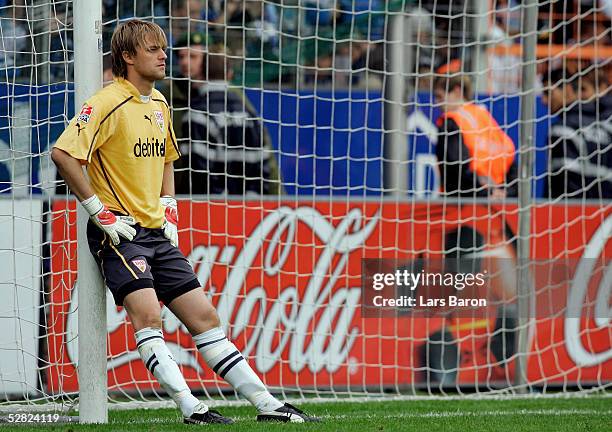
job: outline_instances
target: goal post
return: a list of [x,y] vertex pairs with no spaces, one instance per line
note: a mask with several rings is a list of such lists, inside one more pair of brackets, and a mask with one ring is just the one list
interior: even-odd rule
[[413,50],[410,45],[412,34],[411,21],[402,14],[397,14],[389,18],[388,23],[386,46],[386,62],[388,69],[385,81],[385,103],[384,107],[385,143],[385,152],[387,159],[385,169],[386,191],[395,196],[401,196],[405,194],[408,173],[407,168],[408,152],[405,140],[406,134],[405,130],[406,120],[406,100],[412,92],[407,92],[407,86],[410,81],[409,76],[411,71]]
[[531,213],[533,166],[533,155],[536,151],[534,135],[535,111],[536,56],[537,28],[537,0],[525,0],[523,4],[524,10],[522,14],[522,28],[524,33],[521,43],[523,48],[520,110],[521,119],[519,137],[519,189],[518,193],[519,209],[517,250],[518,268],[518,288],[519,332],[517,346],[517,368],[515,376],[515,384],[519,393],[528,393],[528,362],[530,326],[532,322],[531,306],[534,295],[530,269],[528,264],[531,259]]
[[[78,293],[78,357],[79,397],[79,422],[84,423],[108,423],[107,357],[106,288],[98,267],[89,250],[87,238],[87,226],[89,215],[82,206],[77,206],[77,241],[78,273],[77,277]],[[73,0],[74,14],[74,50],[75,62],[74,69],[75,93],[74,112],[77,113],[86,100],[102,87],[102,0]]]

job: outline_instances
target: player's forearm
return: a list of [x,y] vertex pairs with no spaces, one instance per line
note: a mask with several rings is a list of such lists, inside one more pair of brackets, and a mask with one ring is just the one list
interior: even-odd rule
[[174,173],[173,162],[165,163],[162,182],[162,186],[160,196],[174,196],[175,194]]
[[57,168],[60,174],[71,190],[77,197],[79,201],[83,201],[95,194],[89,182],[83,172],[82,166],[79,160],[74,158],[64,151],[54,147],[51,154],[51,157]]

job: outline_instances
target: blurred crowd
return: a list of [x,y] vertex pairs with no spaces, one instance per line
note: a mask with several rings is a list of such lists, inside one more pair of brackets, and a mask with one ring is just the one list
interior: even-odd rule
[[[521,87],[522,61],[520,48],[523,44],[522,0],[494,0],[486,14],[473,8],[473,3],[466,4],[457,0],[423,0],[420,9],[409,12],[425,18],[418,27],[417,88],[431,91],[431,80],[435,74],[454,73],[462,71],[475,72],[478,67],[485,67],[488,71],[486,88],[478,90],[495,94],[503,93],[512,94],[518,93]],[[538,53],[537,68],[539,77],[538,88],[541,87],[541,78],[546,71],[563,65],[570,72],[579,73],[596,67],[604,74],[608,82],[612,82],[612,64],[608,49],[612,49],[612,0],[568,0],[561,2],[542,2],[538,3],[537,42],[540,48],[551,48]],[[476,65],[476,55],[485,60],[485,65]],[[478,24],[476,18],[480,13],[485,21]],[[476,35],[476,25],[481,25],[480,35]],[[485,52],[479,51],[478,47],[484,44]],[[553,60],[552,64],[547,61],[546,56]],[[585,49],[578,53],[577,46]]]
[[[205,46],[224,45],[230,56],[241,61],[234,62],[234,82],[248,87],[298,84],[310,86],[380,88],[383,82],[385,63],[384,41],[390,15],[403,9],[415,34],[412,44],[415,55],[415,87],[431,92],[434,74],[473,70],[476,43],[473,5],[455,0],[424,0],[415,7],[400,0],[158,0],[103,0],[104,52],[109,52],[111,34],[117,22],[134,17],[152,20],[161,26],[168,34],[171,76],[180,76],[176,51],[191,34],[201,34]],[[36,79],[51,82],[70,81],[73,71],[71,62],[73,46],[71,2],[62,0],[52,2],[49,10],[45,5],[35,6],[23,0],[0,0],[0,28],[3,48],[0,52],[0,65],[9,79],[30,80],[32,64],[42,64]],[[612,47],[611,13],[612,0],[572,0],[564,2],[542,2],[539,6],[538,43]],[[481,38],[491,50],[485,55],[489,72],[487,93],[516,93],[520,90],[521,69],[520,53],[506,48],[519,46],[522,31],[521,0],[494,0]],[[612,65],[605,53],[600,57],[590,56],[578,61],[556,55],[570,70],[581,71],[594,67],[602,71],[607,82],[612,81]],[[539,74],[550,68],[544,61],[538,61]]]
[[[236,64],[235,80],[248,86],[296,81],[326,84],[337,78],[343,84],[366,85],[366,70],[381,71],[386,8],[392,3],[380,0],[158,0],[102,0],[103,11],[104,51],[109,52],[111,34],[117,22],[134,17],[150,20],[160,25],[168,34],[170,53],[192,33],[203,34],[207,45],[224,44],[233,57],[244,59]],[[50,82],[69,81],[73,71],[71,62],[73,46],[71,2],[60,0],[36,6],[22,0],[0,0],[0,28],[3,48],[0,57],[0,66],[8,72],[9,78],[19,80],[30,80],[32,65],[43,64],[38,80]],[[178,60],[176,55],[171,55],[171,64],[176,67]],[[340,72],[332,75],[332,67]],[[47,51],[50,56],[42,58]]]
[[[234,80],[247,86],[256,86],[268,83],[286,84],[297,81],[329,85],[333,79],[339,79],[343,85],[366,85],[366,70],[381,70],[385,20],[385,0],[188,0],[156,1],[154,5],[149,1],[104,0],[105,28],[107,36],[111,34],[117,19],[121,20],[134,16],[150,18],[164,28],[169,37],[169,48],[179,47],[194,33],[201,34],[207,47],[223,43],[230,56],[243,60],[235,63]],[[171,63],[176,66],[178,62],[176,53],[171,50]],[[180,70],[175,68],[172,75],[180,74]],[[332,67],[336,70],[337,74],[332,74]]]
[[[180,115],[193,111],[193,94],[214,100],[222,81],[242,87],[292,87],[382,89],[387,65],[385,41],[391,16],[401,13],[408,17],[406,30],[413,35],[405,42],[413,53],[414,62],[402,71],[418,90],[432,94],[436,77],[473,72],[480,67],[487,71],[486,88],[478,87],[476,91],[495,94],[517,94],[521,88],[522,63],[520,49],[523,29],[521,0],[493,0],[487,14],[474,9],[476,3],[456,0],[422,0],[417,7],[403,0],[142,0],[103,0],[103,47],[106,54],[110,52],[110,36],[118,22],[134,17],[150,20],[160,25],[168,35],[169,75],[173,78],[164,90],[176,113]],[[581,120],[575,127],[601,121],[608,125],[612,112],[612,63],[610,54],[612,46],[612,0],[570,0],[538,3],[537,37],[540,47],[551,48],[551,55],[539,55],[536,63],[538,74],[536,87],[553,115],[570,112]],[[0,71],[5,82],[61,83],[73,81],[72,1],[60,0],[41,4],[17,0],[0,0]],[[206,53],[222,53],[224,70],[216,88],[201,86],[208,81]],[[185,122],[182,117],[174,120],[182,139],[190,139],[198,126],[192,119]],[[580,57],[553,49],[573,50],[577,46],[588,49]],[[270,146],[264,132],[257,140],[265,153]],[[105,55],[105,81],[111,80],[109,58]],[[265,129],[260,125],[251,124],[253,131]],[[247,109],[243,114],[248,118],[256,116]],[[564,154],[559,156],[558,164],[564,163]],[[563,92],[552,91],[561,85]],[[479,25],[477,16],[485,17]],[[278,179],[271,174],[271,183]],[[600,145],[596,153],[604,152]],[[605,162],[612,168],[612,161]]]

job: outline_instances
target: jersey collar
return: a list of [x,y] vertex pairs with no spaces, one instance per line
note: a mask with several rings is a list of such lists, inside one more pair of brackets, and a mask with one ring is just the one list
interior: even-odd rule
[[144,102],[141,98],[141,95],[136,87],[132,83],[125,79],[121,77],[115,78],[116,83],[120,86],[122,90],[129,94],[129,95],[134,96],[134,100],[140,103],[146,103],[150,101],[152,95],[148,96],[149,100]]

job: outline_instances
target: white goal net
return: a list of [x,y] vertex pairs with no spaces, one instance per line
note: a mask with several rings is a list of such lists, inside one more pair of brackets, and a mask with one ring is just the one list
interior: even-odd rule
[[[612,384],[612,330],[610,311],[612,287],[612,49],[611,10],[609,1],[420,0],[411,2],[399,0],[102,0],[102,45],[105,80],[110,80],[110,37],[117,24],[134,17],[158,23],[169,37],[167,79],[157,85],[169,102],[182,158],[175,164],[182,249],[217,308],[226,332],[270,389],[286,397],[335,399],[380,396],[485,395],[527,393],[605,392]],[[0,0],[0,410],[56,404],[70,409],[78,402],[79,383],[78,318],[77,244],[76,203],[50,161],[50,149],[75,113],[74,63],[89,61],[74,57],[73,1]],[[166,402],[166,396],[139,358],[129,318],[107,293],[108,398],[111,404]],[[164,338],[193,391],[201,398],[224,403],[238,399],[232,389],[205,365],[185,327],[163,307]],[[529,28],[529,8],[537,15]]]

